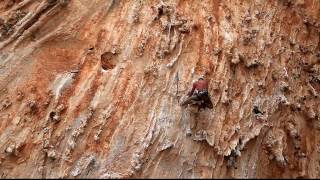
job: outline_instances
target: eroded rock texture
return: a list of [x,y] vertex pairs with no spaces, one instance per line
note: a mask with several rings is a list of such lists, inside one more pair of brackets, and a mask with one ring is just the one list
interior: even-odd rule
[[[135,0],[129,1],[109,0],[1,0],[0,8],[0,178],[7,178],[138,178],[231,178],[320,178],[320,103],[319,99],[320,83],[320,0],[204,0],[200,1],[178,0]],[[204,74],[210,82],[210,90],[215,109],[197,113],[192,108],[182,109],[179,104],[190,89],[193,81]],[[191,127],[192,136],[186,136],[187,127]]]

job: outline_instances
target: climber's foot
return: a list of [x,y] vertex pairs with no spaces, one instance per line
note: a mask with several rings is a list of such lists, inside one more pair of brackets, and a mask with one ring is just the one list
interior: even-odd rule
[[192,134],[191,129],[187,129],[186,134],[186,136],[191,136]]

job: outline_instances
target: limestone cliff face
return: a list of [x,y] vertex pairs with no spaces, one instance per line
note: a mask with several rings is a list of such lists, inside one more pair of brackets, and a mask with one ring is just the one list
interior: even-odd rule
[[[320,0],[204,0],[198,1],[178,0],[1,0],[0,6],[0,178],[86,178],[231,178],[320,178],[320,100]],[[200,75],[205,75],[210,82],[209,90],[214,106],[213,110],[208,110],[198,113],[191,108],[183,109],[179,106],[192,84]],[[186,136],[186,127],[191,127],[192,135]]]

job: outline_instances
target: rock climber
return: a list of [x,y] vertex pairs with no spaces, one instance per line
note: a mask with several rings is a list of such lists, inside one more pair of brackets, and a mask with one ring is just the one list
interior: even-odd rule
[[186,107],[189,104],[193,103],[197,103],[198,105],[198,110],[201,111],[199,110],[207,108],[211,109],[213,108],[213,104],[212,104],[208,90],[208,82],[204,79],[203,75],[202,77],[201,75],[197,81],[193,83],[193,87],[192,89],[188,94],[188,98],[183,102],[181,104],[182,107]]

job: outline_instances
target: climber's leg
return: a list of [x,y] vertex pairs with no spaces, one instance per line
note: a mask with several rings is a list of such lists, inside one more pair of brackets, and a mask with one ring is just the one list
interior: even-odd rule
[[192,95],[192,96],[187,98],[187,99],[180,104],[182,105],[180,106],[185,107],[193,101],[195,101],[199,100],[197,96],[196,95]]
[[200,104],[198,108],[198,112],[201,112],[203,109],[204,111],[207,106],[204,102]]
[[185,122],[184,126],[186,131],[186,136],[191,136],[192,134],[192,130],[195,126],[195,120],[194,113],[193,113],[190,111],[184,111],[184,121],[185,119],[184,124]]
[[208,95],[203,98],[204,102],[204,104],[207,108],[212,109],[213,109],[213,105],[211,99],[209,95]]

